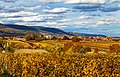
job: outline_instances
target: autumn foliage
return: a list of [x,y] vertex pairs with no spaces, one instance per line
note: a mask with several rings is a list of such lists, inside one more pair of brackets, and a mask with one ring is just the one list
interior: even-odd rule
[[116,54],[120,53],[120,45],[118,44],[114,44],[109,46],[109,50],[108,53],[118,53]]
[[[11,75],[17,77],[88,77],[86,76],[93,77],[119,77],[120,75],[120,62],[119,64],[120,57],[119,55],[107,54],[95,54],[91,55],[87,54],[65,54],[65,55],[61,57],[62,56],[57,56],[52,54],[48,54],[32,53],[15,53],[13,54],[9,54],[2,56],[4,55],[0,54],[0,62],[3,62],[1,63],[0,64],[0,74],[4,74],[6,71]],[[7,68],[4,68],[5,67]]]

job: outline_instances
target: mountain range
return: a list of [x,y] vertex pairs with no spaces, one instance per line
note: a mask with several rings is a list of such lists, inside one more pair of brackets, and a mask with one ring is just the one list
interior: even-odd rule
[[52,28],[40,26],[28,26],[22,25],[8,24],[0,24],[0,36],[23,36],[27,34],[34,33],[42,34],[49,35],[63,35],[78,36],[98,36],[107,37],[104,35],[90,34],[81,33],[71,32],[66,32],[62,30],[56,28]]

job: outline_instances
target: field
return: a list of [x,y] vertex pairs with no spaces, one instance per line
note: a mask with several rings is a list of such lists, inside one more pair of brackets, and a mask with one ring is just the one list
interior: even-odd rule
[[[115,44],[120,45],[120,42],[116,42],[108,41],[110,42],[100,41],[87,41],[73,42],[70,40],[46,40],[38,42],[32,41],[21,41],[9,40],[5,40],[6,42],[10,44],[11,47],[15,48],[15,51],[12,53],[6,52],[8,53],[1,53],[0,56],[0,77],[120,77],[120,53],[108,53],[110,50],[109,46]],[[96,50],[99,52],[94,52],[96,49],[97,48],[100,50]],[[80,49],[84,47],[84,51]],[[87,50],[91,47],[91,51]],[[90,47],[87,49],[86,51],[86,47]],[[105,52],[103,53],[98,53],[100,52]]]
[[[115,44],[116,44],[120,45],[120,42],[106,41],[82,41],[79,43],[85,47],[89,47],[94,50],[95,48],[99,48],[99,50],[105,52],[109,50],[109,46]],[[60,41],[56,40],[57,41],[53,40],[45,40],[40,42],[36,42],[34,43],[33,41],[34,44],[44,46],[42,47],[51,46],[56,46],[54,45],[64,46],[65,43],[71,42],[73,42],[69,40],[65,41],[67,40],[62,41],[64,40]],[[21,41],[16,41],[19,42]],[[13,42],[15,42],[14,40]],[[26,43],[25,42],[25,44],[26,44]]]

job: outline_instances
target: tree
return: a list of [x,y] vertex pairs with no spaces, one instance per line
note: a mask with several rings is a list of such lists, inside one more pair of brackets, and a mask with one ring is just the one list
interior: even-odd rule
[[57,38],[58,37],[54,36],[50,39],[53,40],[57,40]]
[[31,38],[31,40],[35,40],[36,37],[37,39],[37,35],[35,34],[30,34]]
[[75,42],[79,42],[80,40],[77,36],[73,36],[75,37],[72,37],[72,41]]
[[35,40],[38,36],[35,34],[27,34],[25,37],[25,38],[27,41],[31,40]]
[[61,40],[69,40],[69,37],[67,36],[63,36],[63,39]]
[[29,35],[28,33],[25,37],[26,41],[32,40],[30,33]]

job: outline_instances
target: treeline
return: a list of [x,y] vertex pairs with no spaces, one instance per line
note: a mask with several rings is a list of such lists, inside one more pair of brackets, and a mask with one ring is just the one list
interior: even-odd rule
[[71,38],[68,36],[61,36],[63,37],[57,36],[47,36],[34,34],[27,34],[25,37],[26,41],[34,40],[37,41],[50,40],[72,40],[74,42],[79,42],[80,40],[81,39],[76,36],[74,36]]

